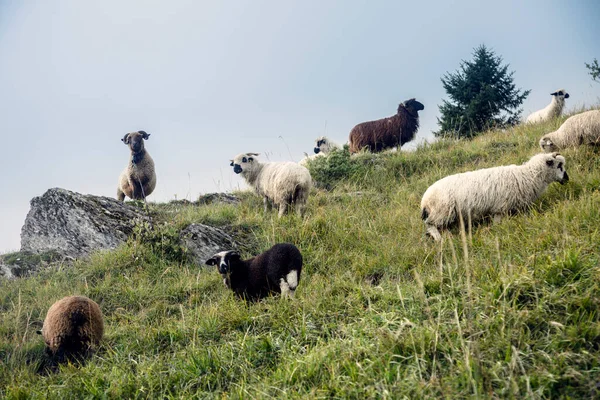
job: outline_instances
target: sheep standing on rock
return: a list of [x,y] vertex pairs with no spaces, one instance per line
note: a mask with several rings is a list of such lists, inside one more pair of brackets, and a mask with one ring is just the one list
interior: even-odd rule
[[449,227],[459,221],[459,213],[465,222],[470,218],[476,220],[491,216],[496,220],[503,215],[528,207],[543,193],[549,184],[556,181],[565,184],[569,179],[565,168],[565,158],[557,153],[549,154],[540,153],[534,156],[521,166],[514,165],[495,167],[457,174],[446,177],[436,182],[427,189],[423,196],[421,203],[422,217],[424,221],[429,235],[435,240],[441,240],[440,229]]
[[541,148],[546,152],[554,152],[569,147],[576,147],[582,145],[592,145],[596,146],[600,145],[600,110],[592,110],[569,117],[557,130],[542,137],[539,142]]
[[563,89],[562,89],[550,94],[552,97],[550,104],[543,109],[537,111],[529,115],[526,120],[526,124],[532,124],[536,123],[545,122],[557,117],[561,115],[565,104],[565,100],[571,96]]
[[349,137],[349,149],[350,153],[356,153],[366,148],[373,152],[379,152],[387,148],[400,147],[404,144],[414,139],[415,134],[419,126],[419,118],[418,111],[423,110],[425,106],[413,98],[406,101],[400,104],[397,112],[394,116],[373,121],[361,123],[355,126],[351,131]]
[[314,155],[309,155],[305,153],[305,157],[298,163],[303,166],[306,166],[308,162],[320,157],[326,156],[332,152],[341,148],[338,144],[335,143],[325,136],[321,136],[315,140]]
[[279,217],[282,217],[290,206],[294,205],[297,213],[303,216],[312,184],[312,179],[307,168],[293,162],[277,162],[261,163],[255,158],[259,153],[243,153],[236,156],[231,162],[234,172],[241,175],[258,194],[263,197],[265,214],[273,203],[279,208]]
[[97,303],[84,296],[68,296],[54,303],[48,311],[41,332],[47,346],[47,352],[59,361],[63,361],[72,357],[83,357],[98,346],[103,336],[104,326],[102,313]]
[[208,266],[216,266],[223,279],[225,285],[236,293],[239,297],[254,300],[262,298],[272,293],[281,293],[283,297],[293,297],[300,278],[303,261],[301,253],[295,245],[285,243],[275,245],[263,253],[247,260],[241,260],[239,253],[235,251],[224,251],[216,254],[205,262]]
[[131,157],[127,166],[120,175],[117,193],[117,199],[124,202],[125,196],[135,200],[142,200],[154,191],[156,184],[156,178],[154,161],[145,149],[143,140],[148,140],[150,135],[143,131],[139,131],[126,134],[122,140],[131,149]]

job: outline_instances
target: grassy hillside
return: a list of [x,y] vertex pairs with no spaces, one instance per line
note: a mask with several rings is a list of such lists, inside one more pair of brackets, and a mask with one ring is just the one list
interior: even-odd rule
[[[332,192],[314,191],[305,220],[292,215],[278,220],[275,213],[263,216],[261,199],[246,193],[240,206],[220,205],[196,206],[157,204],[150,206],[160,227],[150,234],[141,228],[133,240],[110,254],[99,254],[68,269],[48,270],[30,278],[10,282],[0,281],[0,397],[13,398],[299,398],[501,397],[587,398],[600,396],[600,153],[588,147],[564,152],[571,181],[566,185],[553,184],[530,211],[506,218],[499,223],[480,223],[462,238],[458,230],[446,235],[441,246],[425,237],[418,204],[427,186],[448,174],[485,167],[523,162],[538,151],[537,142],[542,133],[555,129],[563,120],[547,124],[487,134],[470,142],[443,141],[411,152],[361,156],[350,161],[341,155],[329,183]],[[283,241],[295,243],[303,252],[305,265],[295,301],[272,299],[245,305],[224,288],[217,271],[185,263],[185,251],[174,241],[177,229],[191,222],[214,224],[237,234],[247,256]],[[43,359],[43,341],[35,332],[52,302],[68,294],[84,294],[98,301],[105,315],[106,335],[101,351],[82,367],[67,365],[54,374],[36,374]]]

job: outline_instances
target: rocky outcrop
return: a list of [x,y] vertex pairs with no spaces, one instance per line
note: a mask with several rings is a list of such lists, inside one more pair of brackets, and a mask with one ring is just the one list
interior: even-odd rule
[[21,231],[21,251],[36,253],[54,251],[63,256],[78,258],[86,256],[97,250],[106,250],[113,249],[126,240],[136,223],[147,220],[145,213],[140,209],[120,202],[112,198],[81,194],[58,188],[52,188],[42,195],[31,200],[31,207]]
[[218,252],[238,248],[231,236],[220,229],[205,225],[199,224],[191,224],[180,232],[180,236],[181,244],[187,249],[188,255],[197,265],[204,266],[206,260]]
[[[31,200],[31,207],[21,231],[21,252],[0,256],[0,278],[14,279],[31,273],[41,267],[58,263],[64,264],[89,255],[94,251],[114,249],[127,240],[137,224],[151,222],[143,209],[110,198],[81,194],[58,188],[52,188],[42,195]],[[203,267],[206,260],[219,251],[238,248],[231,236],[220,229],[202,224],[191,224],[179,233],[179,244],[186,249],[187,260]],[[215,194],[206,202],[223,202],[233,204],[240,201],[236,198],[225,194]]]
[[57,263],[65,263],[73,260],[64,257],[53,251],[51,251],[38,254],[27,252],[18,252],[6,254],[0,256],[0,278],[13,279],[23,277],[41,268]]

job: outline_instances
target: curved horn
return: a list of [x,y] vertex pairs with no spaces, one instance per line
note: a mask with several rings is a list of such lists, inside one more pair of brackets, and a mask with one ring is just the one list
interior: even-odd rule
[[147,140],[149,137],[151,135],[142,130],[141,130],[137,132],[140,133],[142,135],[143,139]]
[[129,144],[129,133],[127,133],[127,135],[126,133],[122,139],[121,139],[125,144]]

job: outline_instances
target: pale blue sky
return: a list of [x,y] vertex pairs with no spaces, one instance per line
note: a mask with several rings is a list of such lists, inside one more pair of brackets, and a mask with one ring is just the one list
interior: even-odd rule
[[261,152],[273,160],[300,160],[304,151],[311,152],[314,138],[324,133],[342,144],[355,123],[392,115],[400,102],[414,96],[425,105],[417,140],[432,139],[440,102],[445,96],[439,77],[458,68],[461,59],[470,59],[473,48],[483,43],[495,50],[515,71],[516,85],[533,91],[524,104],[525,113],[547,105],[550,91],[565,87],[569,92],[568,108],[600,103],[600,85],[592,82],[583,64],[600,55],[600,1],[413,1],[255,1],[157,1],[3,0],[0,4],[0,188],[0,252],[19,249],[19,233],[29,207],[29,200],[52,187],[114,197],[117,179],[128,158],[128,150],[120,140],[126,132],[143,129],[152,135],[146,146],[156,163],[158,184],[150,199],[157,202],[180,198],[194,199],[201,193],[245,188],[242,179],[231,171],[228,160],[239,152]]

